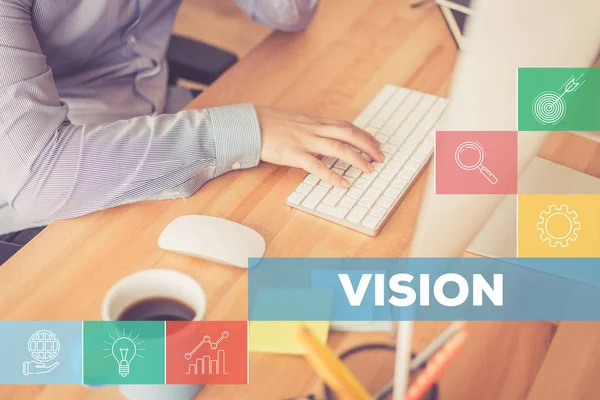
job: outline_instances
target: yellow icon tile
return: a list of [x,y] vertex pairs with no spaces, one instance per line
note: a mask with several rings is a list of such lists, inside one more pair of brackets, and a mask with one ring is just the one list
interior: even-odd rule
[[518,195],[518,257],[559,258],[577,258],[600,257],[600,195],[575,194],[563,195]]

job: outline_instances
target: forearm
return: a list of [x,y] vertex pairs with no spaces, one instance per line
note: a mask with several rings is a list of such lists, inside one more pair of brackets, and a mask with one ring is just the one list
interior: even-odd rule
[[210,179],[237,168],[249,168],[258,164],[260,153],[260,131],[255,112],[251,104],[200,110],[183,111],[177,114],[154,117],[140,117],[108,124],[82,126],[63,124],[37,156],[33,168],[22,181],[7,182],[11,188],[8,200],[17,211],[29,220],[50,220],[74,217],[101,209],[144,199],[186,197],[191,195]]
[[303,30],[308,26],[316,10],[318,4],[318,0],[235,0],[236,4],[255,20],[260,22],[275,29],[283,31],[296,32]]

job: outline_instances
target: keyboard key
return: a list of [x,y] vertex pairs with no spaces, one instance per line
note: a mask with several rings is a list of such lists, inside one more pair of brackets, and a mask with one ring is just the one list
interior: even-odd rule
[[411,130],[400,127],[401,128],[398,128],[394,135],[395,138],[400,138],[403,140],[407,138],[411,134]]
[[337,206],[336,209],[338,214],[337,216],[342,219],[347,215],[350,210],[350,208],[343,207],[339,206]]
[[397,189],[401,190],[405,188],[407,186],[408,182],[407,180],[400,178],[396,178],[391,182],[390,186]]
[[365,128],[365,132],[366,131],[372,135],[376,135],[379,129],[373,126],[368,126]]
[[349,177],[356,178],[361,175],[362,171],[359,169],[355,167],[351,167],[346,171],[345,176]]
[[385,168],[379,175],[379,177],[388,181],[394,178],[396,174],[396,171],[394,171],[388,168]]
[[370,123],[370,125],[378,129],[382,127],[386,123],[386,119],[377,117],[375,117]]
[[336,160],[335,158],[331,157],[324,157],[324,158],[322,161],[324,165],[328,168],[331,168],[335,162]]
[[350,211],[346,218],[349,221],[355,223],[359,223],[366,214],[368,212],[368,208],[357,206],[355,208]]
[[413,148],[421,142],[422,138],[421,136],[413,134],[405,140],[404,145],[406,145],[408,149],[409,147],[408,145],[414,145],[410,147],[411,148]]
[[398,150],[398,147],[391,144],[383,144],[381,147],[381,151],[385,153],[395,154],[394,153]]
[[375,199],[371,197],[364,196],[363,198],[362,196],[358,202],[358,205],[364,207],[371,208],[377,199]]
[[349,211],[349,208],[341,207],[338,206],[336,207],[324,204],[319,204],[317,207],[317,211],[330,216],[340,218],[344,218]]
[[354,187],[348,191],[347,196],[357,199],[361,197],[364,192],[364,190]]
[[329,188],[319,185],[314,188],[314,189],[306,198],[301,205],[310,209],[314,209],[321,200],[328,193]]
[[288,198],[287,200],[289,203],[298,205],[304,199],[305,195],[297,192],[293,192]]
[[374,205],[376,200],[375,198],[368,197],[364,196],[366,197],[363,197],[359,200],[358,205],[363,207],[370,208]]
[[387,142],[387,140],[391,137],[389,136],[384,134],[378,133],[380,134],[375,135],[375,137],[379,142],[383,143]]
[[385,189],[387,186],[389,182],[389,180],[379,178],[375,180],[373,184],[374,187],[380,189]]
[[394,198],[399,197],[402,192],[398,189],[391,187],[384,192],[384,196],[391,197],[389,198]]
[[406,169],[402,169],[398,174],[397,177],[402,179],[409,180],[413,177],[414,173],[414,171],[411,171]]
[[316,210],[319,212],[326,214],[326,215],[335,216],[337,217],[337,211],[336,207],[322,203],[317,206]]
[[395,136],[391,138],[390,138],[387,143],[388,144],[396,146],[400,146],[404,141],[405,139],[401,137],[397,137]]
[[295,191],[300,193],[304,195],[307,195],[312,189],[314,187],[306,183],[300,183],[295,190]]
[[361,177],[361,178],[354,182],[353,186],[356,188],[361,189],[365,189],[369,186],[371,182],[367,179]]
[[376,199],[381,195],[382,191],[383,190],[374,187],[370,187],[365,193],[364,196],[369,197]]
[[375,228],[379,222],[380,220],[380,218],[372,216],[368,216],[363,219],[362,224],[363,225],[369,228]]
[[340,197],[332,195],[333,194],[328,194],[322,201],[322,203],[332,206],[335,206],[340,199]]
[[342,160],[338,160],[335,164],[335,167],[341,169],[345,171],[350,165],[350,164]]
[[341,197],[342,196],[348,191],[348,189],[342,188],[333,188],[329,193],[335,196]]
[[383,196],[378,200],[376,204],[381,207],[387,209],[391,207],[394,201],[392,198]]
[[379,218],[383,217],[387,210],[388,209],[379,206],[375,206],[370,210],[369,214]]
[[393,124],[390,125],[389,122],[379,130],[379,133],[384,135],[391,136],[394,134],[397,128],[398,127]]
[[429,155],[433,149],[433,146],[432,146],[427,143],[421,143],[421,145],[416,149],[416,153],[422,154]]
[[321,179],[317,176],[313,174],[308,174],[310,175],[307,175],[303,182],[313,186],[317,184],[320,180]]
[[397,172],[400,170],[403,164],[404,163],[396,160],[392,160],[387,164],[387,168],[385,169],[393,170],[391,171]]
[[415,161],[411,159],[409,160],[408,160],[404,166],[405,169],[413,172],[419,170],[421,163]]
[[322,186],[327,188],[331,188],[333,186],[329,183],[324,181],[320,181],[319,184],[319,186]]
[[347,196],[346,196],[342,198],[339,203],[338,206],[348,208],[350,209],[351,208],[356,204],[357,200],[354,198]]
[[422,153],[416,152],[411,156],[410,160],[415,162],[419,164],[419,167],[428,157],[428,155]]
[[384,168],[385,164],[383,163],[374,163],[372,164],[373,166],[375,171],[380,171]]
[[368,123],[370,118],[367,116],[359,116],[358,118],[354,120],[354,125],[355,125],[360,128],[364,128],[367,123]]
[[344,174],[345,170],[335,167],[331,169],[333,170],[332,171],[341,176]]
[[377,171],[373,171],[373,172],[367,174],[363,174],[361,178],[367,179],[367,180],[371,181],[375,179],[379,173]]

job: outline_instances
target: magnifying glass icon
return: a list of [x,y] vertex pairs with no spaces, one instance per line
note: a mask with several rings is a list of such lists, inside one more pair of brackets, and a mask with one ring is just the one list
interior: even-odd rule
[[498,178],[489,170],[483,164],[485,153],[483,146],[476,142],[468,141],[460,144],[455,151],[455,160],[457,164],[461,169],[469,171],[474,170],[479,170],[482,175],[492,184],[496,184],[498,182]]

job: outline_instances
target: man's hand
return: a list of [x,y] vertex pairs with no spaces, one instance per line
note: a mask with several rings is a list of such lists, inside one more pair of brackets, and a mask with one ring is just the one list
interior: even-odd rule
[[322,155],[340,159],[367,173],[373,171],[373,167],[369,161],[345,144],[347,144],[371,157],[375,161],[380,162],[384,160],[384,155],[379,149],[380,143],[370,134],[348,122],[308,116],[288,111],[264,107],[256,107],[262,133],[262,139],[261,160],[274,164],[291,166],[301,168],[318,176],[323,180],[337,187],[349,187],[351,183],[328,168],[316,156]]

